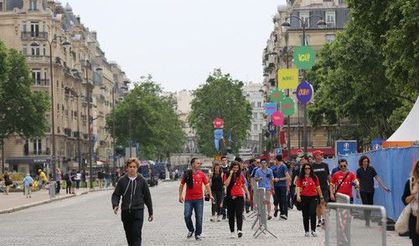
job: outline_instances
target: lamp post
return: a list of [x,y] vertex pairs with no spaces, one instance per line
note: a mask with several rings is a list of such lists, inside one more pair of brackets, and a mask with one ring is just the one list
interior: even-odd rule
[[115,137],[116,139],[115,132],[115,111],[114,113],[115,107],[115,98],[116,82],[114,82],[114,85],[112,89],[112,112],[113,110],[112,119],[112,141],[113,155],[112,153],[113,159],[113,167],[115,170],[116,166],[116,162],[115,141]]
[[[285,20],[293,18],[297,20],[298,20],[301,25],[302,29],[302,45],[306,47],[306,29],[308,25],[309,20],[315,18],[319,18],[319,22],[318,20],[317,25],[320,29],[321,28],[326,26],[326,22],[323,20],[323,16],[313,15],[310,16],[306,18],[302,18],[298,16],[292,15],[288,16]],[[307,105],[308,104],[304,105],[304,110],[303,131],[303,141],[304,153],[307,153],[307,148],[308,142],[307,135]],[[287,28],[291,27],[291,24],[286,21],[281,24],[282,27]],[[302,72],[302,79],[304,79],[305,75],[304,69]]]
[[[55,36],[51,41],[47,39],[48,45],[49,43],[50,67],[50,83],[51,111],[51,123],[52,153],[51,160],[53,176],[54,181],[56,181],[56,151],[55,130],[55,114],[54,93],[54,89],[53,68],[53,61],[52,56],[53,58],[52,44],[53,42],[57,43],[57,36]],[[71,44],[67,41],[66,41],[62,43],[62,44],[64,48],[68,48]]]

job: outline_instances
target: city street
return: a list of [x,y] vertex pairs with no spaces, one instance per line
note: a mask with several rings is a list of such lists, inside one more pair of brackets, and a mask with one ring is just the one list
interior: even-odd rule
[[[126,245],[124,233],[119,213],[116,217],[112,212],[110,202],[111,190],[90,193],[86,195],[47,204],[9,214],[0,215],[0,236],[2,245],[53,245]],[[145,221],[143,229],[143,245],[246,245],[250,243],[254,245],[308,245],[306,246],[324,245],[324,231],[320,229],[318,238],[304,238],[300,212],[294,210],[290,212],[289,221],[280,221],[276,218],[268,223],[269,228],[278,238],[262,234],[258,239],[252,239],[251,220],[247,219],[244,223],[244,236],[240,239],[231,239],[227,221],[213,223],[209,221],[210,207],[206,201],[204,224],[204,233],[205,237],[202,242],[197,242],[193,239],[187,240],[185,236],[187,231],[183,220],[183,206],[177,202],[177,182],[160,182],[159,186],[151,188],[155,214],[155,220],[150,223]],[[387,245],[410,245],[410,240],[396,236],[392,231],[388,235]]]

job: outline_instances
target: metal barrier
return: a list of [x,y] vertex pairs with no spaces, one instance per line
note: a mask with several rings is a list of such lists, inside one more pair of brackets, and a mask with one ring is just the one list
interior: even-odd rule
[[328,203],[327,207],[326,218],[325,243],[326,246],[333,245],[339,246],[366,245],[373,246],[375,245],[386,246],[386,209],[382,206],[358,205],[339,203]]
[[336,202],[339,203],[350,204],[350,198],[349,196],[342,193],[338,193],[340,192],[336,193],[335,198],[336,198]]
[[49,186],[49,195],[50,199],[54,199],[56,196],[56,182],[54,181],[50,181]]
[[254,192],[254,203],[257,207],[256,212],[256,218],[252,226],[252,230],[256,225],[258,225],[256,230],[253,236],[256,238],[262,234],[267,234],[264,232],[267,232],[273,236],[273,237],[277,238],[276,236],[267,229],[267,216],[265,204],[265,189],[263,188],[257,188]]

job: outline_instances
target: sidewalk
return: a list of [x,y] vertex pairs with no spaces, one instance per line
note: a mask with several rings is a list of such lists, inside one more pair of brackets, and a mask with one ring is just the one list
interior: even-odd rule
[[22,192],[10,192],[9,195],[4,195],[4,193],[0,193],[0,214],[16,212],[17,211],[28,208],[44,204],[77,196],[87,194],[90,192],[105,190],[107,189],[102,189],[96,188],[92,190],[88,188],[81,188],[76,190],[76,194],[65,194],[65,190],[61,189],[60,194],[57,194],[55,198],[50,199],[48,190],[45,190],[33,192],[31,198],[26,198]]

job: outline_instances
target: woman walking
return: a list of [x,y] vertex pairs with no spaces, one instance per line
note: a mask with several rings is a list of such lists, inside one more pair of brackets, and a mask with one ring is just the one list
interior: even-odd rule
[[9,191],[10,187],[13,183],[13,181],[11,179],[9,174],[7,173],[9,172],[5,172],[3,176],[5,187],[5,193],[3,194],[8,195],[9,195]]
[[419,159],[415,164],[412,173],[412,177],[409,178],[405,185],[404,192],[402,198],[403,203],[406,205],[411,204],[411,212],[408,225],[409,231],[409,236],[412,241],[412,245],[415,246],[419,245],[419,235],[416,229],[417,228],[416,224],[419,223],[417,220],[418,209],[419,189]]
[[[357,169],[356,176],[359,182],[360,186],[360,195],[362,200],[362,204],[370,205],[374,204],[373,200],[374,196],[374,178],[378,182],[385,192],[390,192],[390,190],[384,183],[380,177],[378,176],[376,171],[373,166],[370,166],[370,159],[366,156],[361,156],[359,160],[359,168]],[[364,214],[366,222],[366,226],[370,226],[370,215],[371,211],[365,210]]]
[[237,235],[240,239],[243,235],[242,228],[243,221],[244,199],[244,195],[243,190],[245,191],[248,198],[250,198],[250,194],[246,186],[244,177],[241,173],[240,163],[236,161],[233,161],[230,167],[230,172],[228,176],[223,179],[225,179],[224,184],[227,188],[226,187],[227,199],[227,210],[230,230],[232,239],[236,236],[234,235],[235,227],[235,218],[237,222]]
[[211,211],[212,213],[212,217],[209,221],[215,222],[215,221],[219,222],[220,221],[220,217],[222,214],[221,207],[221,203],[223,199],[223,179],[222,177],[223,175],[220,163],[215,162],[213,166],[212,171],[212,176],[210,181],[211,185],[211,190],[214,197],[214,201],[212,203],[212,207]]
[[309,225],[311,225],[311,234],[313,237],[317,237],[316,230],[316,218],[317,196],[320,200],[324,200],[322,192],[320,188],[319,180],[314,173],[311,165],[307,163],[302,165],[300,174],[297,179],[297,201],[302,203],[302,211],[304,228],[306,237],[310,237],[309,229]]

